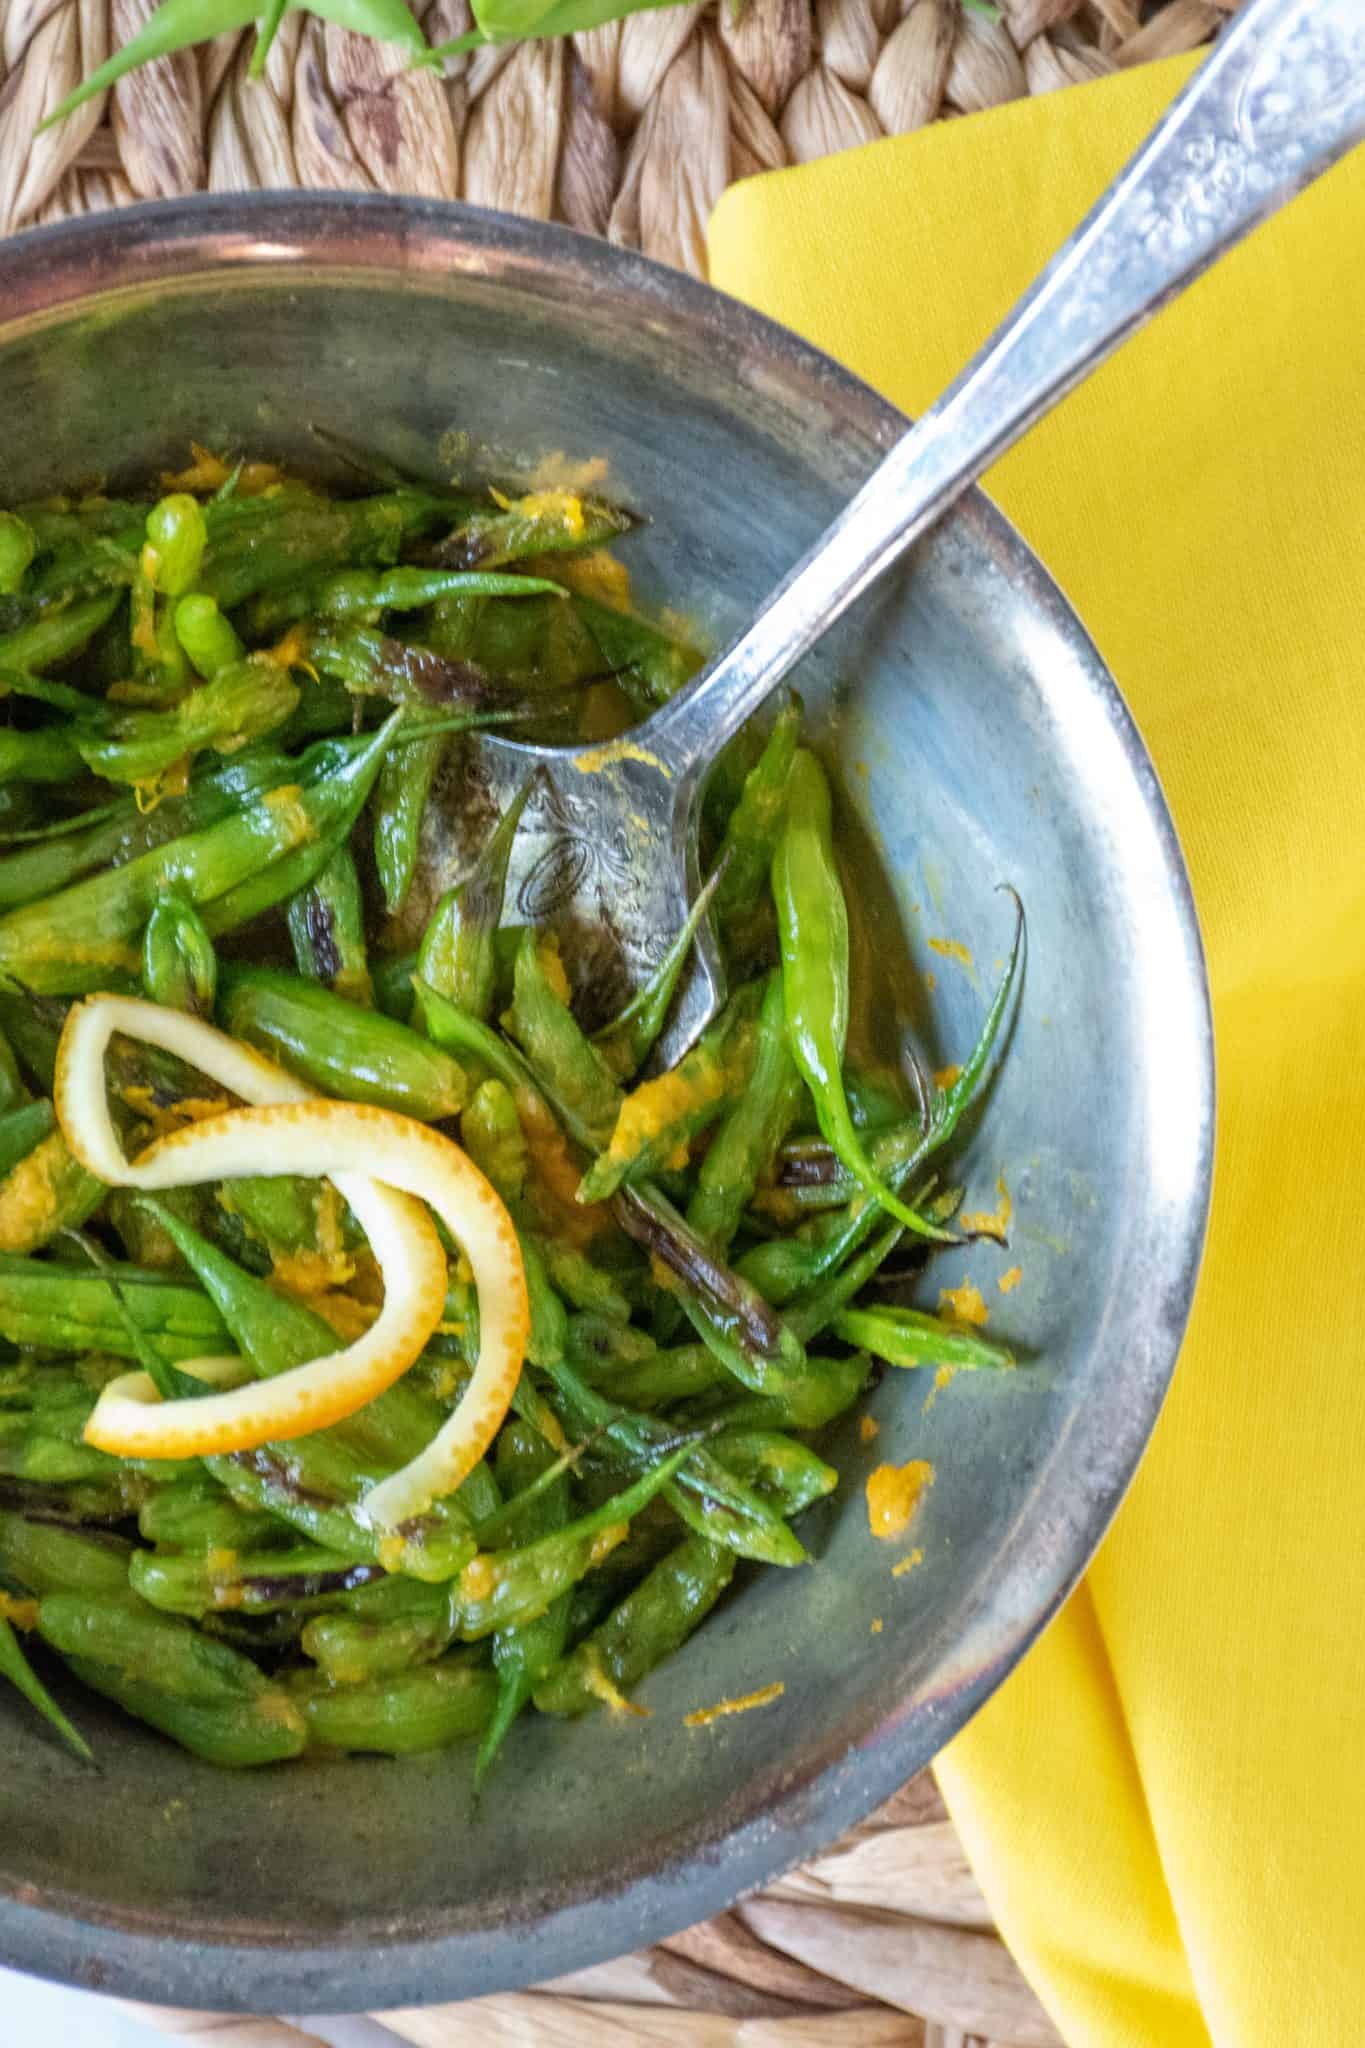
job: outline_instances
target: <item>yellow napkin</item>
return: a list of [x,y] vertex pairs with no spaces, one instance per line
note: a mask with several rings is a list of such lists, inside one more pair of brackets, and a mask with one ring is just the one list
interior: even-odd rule
[[[1365,155],[1361,151],[1244,244],[998,465],[986,485],[1067,589],[1113,668],[1156,760],[1188,856],[1208,950],[1217,1029],[1220,1123],[1211,1234],[1195,1313],[1169,1401],[1136,1482],[1083,1586],[1015,1674],[938,1762],[942,1786],[1003,1932],[1073,2048],[1329,2048],[1365,2040],[1365,1312],[1361,1298],[1365,1109]],[[914,413],[957,371],[1148,129],[1191,67],[1184,59],[741,184],[723,199],[710,229],[714,280],[802,332]]]

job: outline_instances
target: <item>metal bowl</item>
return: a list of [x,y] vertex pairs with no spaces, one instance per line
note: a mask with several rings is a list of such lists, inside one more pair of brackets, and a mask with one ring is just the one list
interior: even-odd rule
[[[870,1402],[881,1434],[865,1446],[853,1421],[834,1434],[840,1492],[808,1518],[811,1567],[757,1575],[640,1694],[651,1715],[519,1728],[479,1811],[462,1755],[226,1775],[83,1698],[78,1709],[103,1765],[97,1776],[66,1759],[32,1716],[0,1697],[0,1958],[25,1969],[141,1998],[250,2011],[373,2008],[467,1996],[539,1980],[670,1934],[823,1846],[926,1763],[999,1683],[1060,1603],[1101,1538],[1153,1427],[1188,1315],[1208,1205],[1213,1114],[1211,1033],[1199,937],[1181,857],[1151,764],[1102,660],[1047,572],[982,496],[972,495],[805,668],[800,679],[856,843],[863,954],[911,963],[903,984],[934,1066],[963,1056],[1010,933],[1009,880],[1030,911],[1027,984],[1008,1059],[966,1161],[973,1207],[989,1207],[1002,1170],[1015,1203],[1008,1256],[984,1245],[936,1262],[933,1287],[972,1275],[1027,1362],[1011,1376],[963,1375],[926,1409],[926,1374],[889,1373]],[[325,471],[331,434],[425,475],[524,475],[537,458],[606,459],[609,490],[654,518],[629,544],[639,589],[703,616],[717,636],[738,623],[844,501],[905,424],[892,407],[793,336],[680,275],[564,231],[452,206],[379,198],[282,196],[175,203],[45,230],[0,250],[0,418],[4,499],[184,461],[187,439],[272,453]],[[874,1463],[928,1457],[938,1473],[913,1536],[923,1563],[893,1579],[895,1551],[871,1538],[861,1490]],[[764,1709],[689,1728],[684,1713],[782,1680],[785,1693]],[[972,965],[931,949],[937,939],[970,948]]]

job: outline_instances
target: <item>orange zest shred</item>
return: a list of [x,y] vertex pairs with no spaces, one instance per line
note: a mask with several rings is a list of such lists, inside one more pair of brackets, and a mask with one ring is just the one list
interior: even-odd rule
[[916,1547],[892,1567],[892,1577],[897,1578],[902,1577],[914,1569],[923,1562],[923,1549]]
[[989,1319],[989,1311],[979,1288],[969,1279],[964,1279],[956,1288],[940,1290],[939,1301],[940,1310],[959,1326],[983,1328]]
[[934,1466],[925,1460],[913,1460],[902,1466],[883,1463],[867,1479],[866,1494],[871,1533],[880,1540],[893,1540],[905,1532],[926,1489],[934,1483]]
[[619,1522],[607,1526],[593,1538],[589,1553],[590,1567],[594,1568],[601,1564],[620,1544],[627,1540],[629,1533],[629,1522]]
[[1023,1276],[1022,1266],[1014,1265],[1001,1275],[998,1282],[999,1291],[1003,1294],[1009,1294],[1021,1283]]
[[[232,474],[232,467],[222,458],[195,442],[191,442],[192,464],[178,473],[162,472],[161,482],[164,490],[205,494],[220,490]],[[283,474],[276,465],[260,462],[242,464],[238,474],[236,489],[239,496],[260,495],[280,482]]]
[[480,1602],[488,1599],[496,1588],[497,1574],[491,1558],[487,1553],[477,1553],[460,1572],[459,1588],[462,1598],[472,1602]]
[[957,1374],[958,1368],[950,1365],[941,1365],[937,1369],[929,1392],[922,1405],[921,1414],[927,1416],[935,1405],[939,1394],[949,1386]]
[[785,1693],[785,1682],[775,1681],[767,1686],[743,1696],[723,1700],[710,1707],[692,1711],[684,1716],[684,1725],[691,1727],[704,1727],[726,1716],[742,1713],[771,1704]]
[[1005,1244],[1013,1212],[1013,1201],[1002,1173],[997,1182],[998,1206],[994,1211],[961,1213],[957,1220],[962,1230],[969,1234],[988,1235]]
[[39,1615],[39,1602],[35,1599],[23,1599],[15,1597],[0,1589],[0,1622],[8,1622],[14,1627],[23,1631],[29,1631],[37,1627]]
[[602,1665],[597,1653],[590,1649],[584,1657],[581,1672],[584,1688],[613,1712],[630,1715],[639,1718],[650,1718],[651,1710],[632,1701],[621,1692]]
[[[386,1280],[383,1305],[374,1324],[345,1348],[263,1381],[225,1386],[223,1368],[240,1372],[239,1360],[187,1361],[182,1369],[215,1382],[213,1394],[164,1401],[146,1373],[124,1374],[104,1388],[86,1426],[85,1441],[123,1457],[177,1458],[240,1450],[314,1432],[353,1413],[403,1374],[424,1348],[445,1311],[447,1259],[423,1201],[435,1211],[468,1258],[479,1297],[480,1355],[462,1398],[430,1446],[364,1496],[365,1512],[379,1529],[393,1529],[460,1484],[495,1437],[516,1390],[529,1324],[526,1284],[515,1229],[499,1197],[463,1152],[445,1136],[406,1117],[368,1105],[322,1100],[254,1051],[199,1020],[134,998],[95,996],[70,1011],[58,1050],[54,1100],[59,1126],[78,1163],[111,1185],[158,1191],[279,1171],[332,1178],[366,1235]],[[105,1091],[104,1054],[116,1031],[184,1058],[246,1104],[163,1136],[129,1162],[111,1121]]]

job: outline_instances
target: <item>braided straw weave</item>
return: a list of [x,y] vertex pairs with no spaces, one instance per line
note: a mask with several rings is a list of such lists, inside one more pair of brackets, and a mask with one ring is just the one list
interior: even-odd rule
[[[138,71],[55,130],[35,137],[37,122],[148,17],[154,0],[0,0],[0,230],[192,191],[296,186],[379,190],[454,198],[563,221],[703,274],[705,220],[726,185],[742,177],[1196,47],[1237,0],[1000,0],[997,18],[950,0],[830,0],[693,0],[557,41],[488,47],[450,62],[444,75],[406,70],[402,53],[296,13],[287,17],[259,84],[246,77],[250,35],[230,36]],[[470,28],[467,0],[418,0],[417,11],[433,44]]]
[[[706,0],[640,14],[560,42],[486,48],[449,64],[444,76],[406,71],[403,54],[300,15],[286,16],[261,83],[248,80],[249,36],[233,36],[138,71],[56,130],[35,138],[37,122],[148,17],[155,0],[0,0],[0,231],[182,192],[303,186],[457,197],[533,217],[555,218],[704,275],[706,218],[734,180],[1195,48],[1238,0],[1000,0],[998,20],[951,0],[745,0],[741,11]],[[1058,2037],[1000,1941],[927,1772],[827,1854],[709,1923],[650,1950],[537,1991],[384,2017],[399,2039],[428,2048],[1061,2048]],[[225,2048],[306,2048],[317,2039],[292,2023],[138,2009],[144,2020],[179,2039]],[[416,10],[432,44],[470,28],[467,0],[433,0]]]

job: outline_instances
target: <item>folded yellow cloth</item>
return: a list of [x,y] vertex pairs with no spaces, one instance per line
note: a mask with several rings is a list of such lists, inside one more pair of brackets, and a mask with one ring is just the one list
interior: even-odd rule
[[[1075,395],[994,471],[986,485],[1068,591],[1108,659],[1154,755],[1187,853],[1208,950],[1217,1032],[1220,1122],[1211,1233],[1196,1309],[1169,1401],[1134,1486],[1083,1585],[1020,1668],[939,1761],[940,1781],[1003,1932],[1072,2048],[1329,2048],[1365,2040],[1365,1360],[1360,1194],[1365,1184],[1365,160],[1361,151],[1244,244]],[[800,331],[914,413],[958,370],[1135,146],[1189,71],[1183,59],[735,186],[711,223],[714,280]]]

